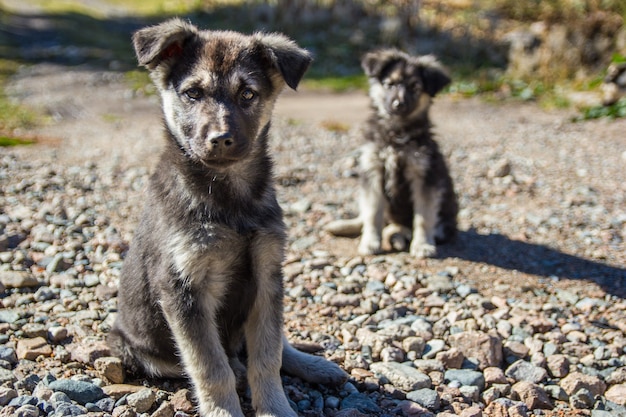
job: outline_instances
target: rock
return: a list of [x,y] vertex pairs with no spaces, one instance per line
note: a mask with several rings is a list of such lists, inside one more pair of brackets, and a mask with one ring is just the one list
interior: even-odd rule
[[618,385],[614,385],[609,388],[604,394],[607,400],[611,401],[622,406],[626,406],[626,384],[620,384]]
[[551,356],[547,357],[546,364],[551,375],[556,378],[562,378],[566,376],[569,372],[569,368],[570,364],[569,360],[566,355],[556,354]]
[[481,390],[483,390],[485,386],[485,381],[484,377],[482,373],[477,371],[463,369],[455,370],[457,369],[453,369],[445,371],[445,381],[458,381],[462,385],[476,386]]
[[52,353],[52,348],[48,345],[46,340],[42,337],[37,337],[30,339],[20,339],[17,344],[17,355],[19,359],[24,359],[34,361],[37,357],[42,356],[50,356]]
[[465,358],[462,352],[461,352],[456,348],[451,348],[451,349],[437,353],[436,358],[439,361],[447,368],[457,369],[461,367]]
[[505,372],[505,376],[512,378],[516,381],[526,381],[534,383],[538,383],[542,381],[547,378],[547,371],[528,362],[520,359],[507,368]]
[[14,310],[2,309],[0,311],[0,323],[14,323],[20,319],[20,314]]
[[467,358],[475,358],[479,364],[479,369],[483,369],[490,366],[500,366],[503,358],[502,343],[500,338],[492,335],[480,332],[469,331],[455,334],[449,337],[448,342],[452,348],[457,348]]
[[487,175],[490,178],[499,178],[507,176],[511,173],[511,163],[508,159],[504,158],[495,162],[488,170]]
[[63,341],[64,340],[68,337],[68,331],[65,327],[57,326],[53,326],[55,327],[51,327],[48,329],[48,333],[47,335],[49,340],[54,343],[58,343]]
[[124,382],[124,370],[121,359],[114,357],[102,357],[94,360],[94,368],[105,378],[109,381],[114,384],[120,384]]
[[571,373],[561,380],[559,385],[563,388],[566,393],[571,396],[578,392],[580,389],[584,388],[590,391],[593,396],[599,396],[604,394],[606,390],[606,385],[599,377],[588,375],[578,372]]
[[110,356],[110,349],[105,342],[97,341],[88,341],[88,342],[77,344],[73,344],[67,349],[70,351],[72,360],[88,364],[93,364],[96,359],[101,357]]
[[195,407],[192,401],[192,396],[191,392],[187,389],[181,389],[176,392],[172,397],[170,402],[173,407],[175,411],[182,411],[186,413],[194,413]]
[[397,388],[406,391],[412,391],[424,388],[430,388],[431,384],[430,378],[419,370],[409,366],[392,362],[385,363],[379,362],[370,365],[370,370],[382,375],[386,378]]
[[0,406],[6,406],[10,401],[18,396],[18,392],[13,389],[8,387],[2,386],[0,386]]
[[341,409],[355,409],[362,413],[368,414],[371,413],[376,413],[380,412],[380,407],[371,399],[366,395],[359,393],[352,393],[346,397],[342,400],[340,405]]
[[483,417],[483,412],[481,408],[477,405],[473,405],[463,410],[459,415],[459,417]]
[[117,400],[125,395],[131,394],[139,391],[144,388],[143,386],[126,384],[113,384],[111,385],[107,385],[102,388],[105,394]]
[[24,288],[35,287],[39,285],[39,281],[33,276],[29,272],[21,271],[0,271],[0,282],[7,288]]
[[89,402],[94,402],[104,397],[105,395],[104,391],[99,387],[89,382],[83,381],[79,381],[68,379],[59,379],[51,382],[50,381],[49,388],[55,391],[59,391],[64,393],[71,399],[82,405],[83,405]]
[[528,406],[529,409],[554,409],[547,393],[539,386],[531,382],[521,381],[512,386],[511,391],[515,395]]
[[165,401],[149,416],[152,417],[170,417],[174,416],[175,412],[174,408],[173,407],[169,402]]
[[495,367],[488,367],[483,370],[483,374],[485,379],[485,383],[489,386],[493,384],[504,384],[508,383],[508,382],[504,373],[501,368]]
[[18,360],[17,355],[15,350],[11,347],[0,345],[0,360],[6,361],[7,362],[11,365],[15,365],[16,364]]
[[438,353],[442,351],[445,347],[445,341],[441,339],[432,339],[427,342],[423,351],[422,356],[425,359],[431,359],[435,358]]
[[154,404],[156,397],[153,391],[149,388],[145,388],[133,393],[128,395],[127,402],[136,412],[141,413],[147,412]]
[[417,403],[422,406],[427,408],[431,410],[437,410],[440,406],[440,401],[438,393],[434,389],[424,388],[407,393],[406,398]]
[[39,409],[34,405],[27,404],[19,407],[15,411],[14,417],[39,417]]
[[410,417],[433,417],[434,415],[425,408],[417,403],[412,401],[401,401],[398,405],[401,411],[403,416]]

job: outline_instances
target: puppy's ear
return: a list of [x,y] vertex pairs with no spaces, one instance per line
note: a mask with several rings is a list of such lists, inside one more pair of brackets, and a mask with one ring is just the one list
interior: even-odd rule
[[397,62],[402,59],[406,59],[403,53],[394,49],[385,49],[377,51],[371,52],[364,55],[361,61],[361,65],[366,75],[370,78],[380,78],[385,68],[389,66],[392,62]]
[[294,42],[282,34],[272,33],[273,34],[256,33],[254,36],[268,52],[269,59],[274,66],[279,71],[287,85],[291,88],[295,90],[307,69],[312,61],[312,58],[309,52],[301,48]]
[[135,51],[139,64],[146,67],[151,71],[164,61],[181,55],[183,48],[183,42],[190,37],[198,34],[198,29],[191,24],[177,18],[173,18],[158,25],[144,28],[134,33],[132,38]]
[[434,56],[430,55],[418,57],[417,61],[420,74],[419,74],[423,81],[424,91],[432,97],[433,97],[452,81],[447,72]]

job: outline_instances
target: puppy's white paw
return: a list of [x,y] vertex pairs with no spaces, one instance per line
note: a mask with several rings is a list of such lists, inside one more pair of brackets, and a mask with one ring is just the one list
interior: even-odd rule
[[435,245],[424,242],[412,242],[410,247],[410,251],[411,255],[417,258],[421,259],[430,257],[434,257],[437,253],[437,250]]
[[371,255],[381,253],[382,249],[381,248],[381,240],[378,238],[369,238],[363,237],[360,242],[358,249],[358,253],[361,255]]

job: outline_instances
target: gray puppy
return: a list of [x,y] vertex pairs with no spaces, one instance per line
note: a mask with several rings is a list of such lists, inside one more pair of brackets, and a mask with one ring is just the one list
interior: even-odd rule
[[458,204],[446,163],[432,134],[429,113],[432,98],[451,81],[449,77],[434,56],[412,56],[394,49],[385,49],[366,54],[362,60],[362,66],[369,80],[372,111],[363,132],[366,142],[362,147],[359,159],[360,180],[359,217],[354,219],[338,220],[327,225],[326,230],[339,236],[362,235],[358,250],[363,255],[381,253],[385,240],[396,250],[409,250],[412,255],[419,258],[435,256],[437,244],[453,239],[456,235]]
[[[348,377],[337,365],[322,358],[300,352],[290,346],[283,334],[283,297],[282,264],[286,233],[272,178],[272,162],[268,148],[268,133],[273,106],[285,84],[295,89],[311,61],[310,54],[280,34],[255,34],[250,36],[224,31],[203,31],[180,19],[173,19],[156,26],[144,28],[133,35],[133,43],[139,63],[147,68],[161,96],[165,130],[165,147],[149,184],[144,211],[122,270],[118,299],[119,312],[109,338],[110,345],[130,370],[154,376],[190,377],[202,416],[243,416],[236,388],[237,377],[246,373],[251,390],[253,406],[259,416],[295,416],[282,389],[280,369],[315,383],[341,384]],[[240,360],[247,359],[247,371]]]

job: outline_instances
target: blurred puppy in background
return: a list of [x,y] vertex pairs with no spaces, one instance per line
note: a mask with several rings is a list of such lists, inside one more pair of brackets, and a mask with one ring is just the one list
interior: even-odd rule
[[458,203],[446,162],[431,132],[429,110],[433,97],[450,82],[450,78],[434,56],[411,56],[394,48],[367,53],[362,60],[362,66],[368,78],[372,112],[363,131],[366,141],[362,147],[359,159],[360,190],[359,203],[360,212],[358,218],[331,222],[325,229],[337,236],[352,236],[362,234],[358,250],[361,255],[381,253],[384,241],[397,251],[409,250],[412,255],[419,258],[436,256],[436,244],[451,240],[456,236]]

